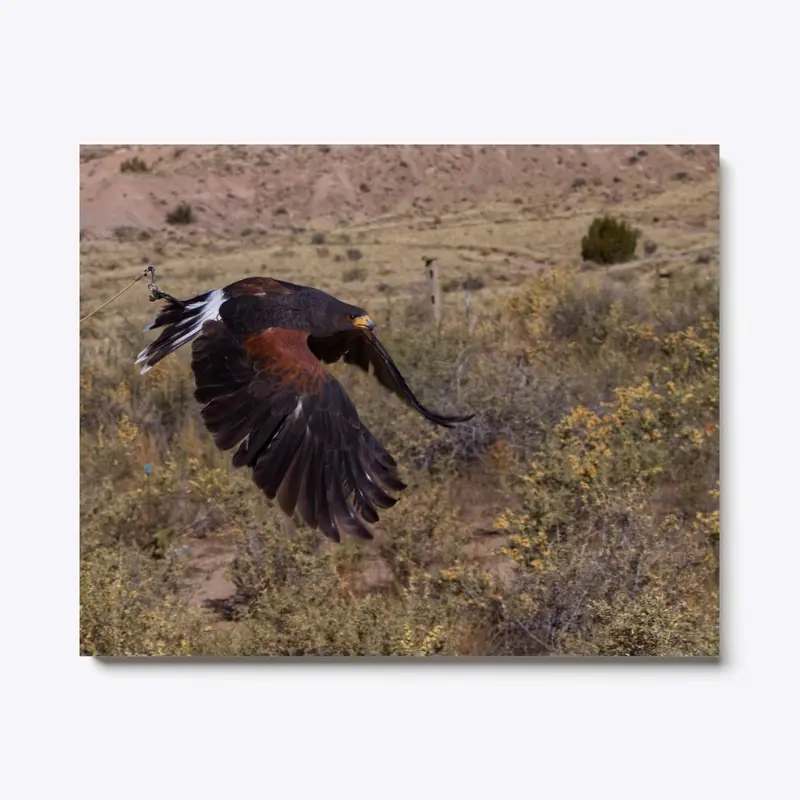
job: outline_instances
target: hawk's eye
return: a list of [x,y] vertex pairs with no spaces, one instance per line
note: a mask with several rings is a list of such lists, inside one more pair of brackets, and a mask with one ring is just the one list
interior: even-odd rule
[[352,313],[348,315],[348,319],[352,321],[356,319],[357,317],[357,315],[353,313]]

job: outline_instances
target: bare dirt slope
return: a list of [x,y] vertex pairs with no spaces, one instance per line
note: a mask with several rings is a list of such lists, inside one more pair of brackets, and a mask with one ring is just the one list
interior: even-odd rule
[[[406,218],[460,214],[480,203],[505,201],[533,207],[545,215],[563,209],[579,194],[584,201],[615,203],[634,202],[680,182],[704,181],[718,172],[718,147],[708,146],[274,146],[83,146],[80,151],[81,226],[84,239],[107,239],[124,226],[155,232],[166,228],[165,213],[181,201],[192,203],[199,231],[214,236],[235,236],[250,228],[279,232],[300,226],[323,229],[395,216]],[[146,172],[121,172],[122,163],[137,156],[146,166]]]

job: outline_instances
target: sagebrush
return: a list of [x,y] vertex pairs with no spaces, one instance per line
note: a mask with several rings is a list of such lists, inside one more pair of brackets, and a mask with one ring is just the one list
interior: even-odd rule
[[[376,541],[335,544],[281,516],[213,444],[198,419],[187,352],[180,352],[141,377],[131,363],[142,342],[138,327],[122,325],[114,338],[93,336],[93,319],[81,333],[81,653],[106,655],[472,655],[713,656],[718,654],[719,444],[719,305],[716,279],[686,278],[661,288],[568,269],[551,269],[485,308],[477,319],[447,317],[437,335],[414,317],[413,303],[395,303],[384,340],[422,400],[445,413],[466,408],[478,412],[474,420],[456,430],[435,429],[381,390],[369,376],[333,365],[370,427],[399,461],[409,488],[376,528]],[[198,599],[197,576],[203,558],[218,551],[226,555],[224,573],[232,588],[224,598]]]

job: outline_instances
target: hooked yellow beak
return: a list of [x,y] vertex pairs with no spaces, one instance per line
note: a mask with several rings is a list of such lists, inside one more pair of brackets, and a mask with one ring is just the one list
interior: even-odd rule
[[361,315],[363,316],[356,317],[353,321],[353,325],[358,328],[364,328],[368,330],[372,330],[375,326],[374,323],[368,315]]

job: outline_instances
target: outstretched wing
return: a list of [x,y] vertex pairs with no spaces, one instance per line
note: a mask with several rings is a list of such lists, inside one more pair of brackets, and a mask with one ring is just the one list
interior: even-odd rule
[[339,542],[341,529],[363,538],[373,538],[365,523],[378,522],[377,508],[389,508],[397,502],[386,490],[402,491],[406,486],[397,477],[396,463],[360,420],[354,405],[341,385],[308,349],[306,332],[276,328],[237,337],[221,320],[205,321],[202,334],[192,345],[192,364],[196,385],[195,397],[203,406],[201,415],[217,446],[224,451],[238,445],[233,457],[234,467],[250,466],[255,484],[290,516],[296,509],[308,525],[319,528],[329,537]]
[[458,416],[447,416],[431,410],[421,404],[409,387],[388,352],[375,334],[370,331],[361,331],[356,334],[349,334],[329,339],[309,340],[309,347],[316,356],[328,364],[341,358],[347,363],[355,365],[369,373],[370,369],[378,382],[428,419],[441,426],[450,427],[474,418],[474,414]]

